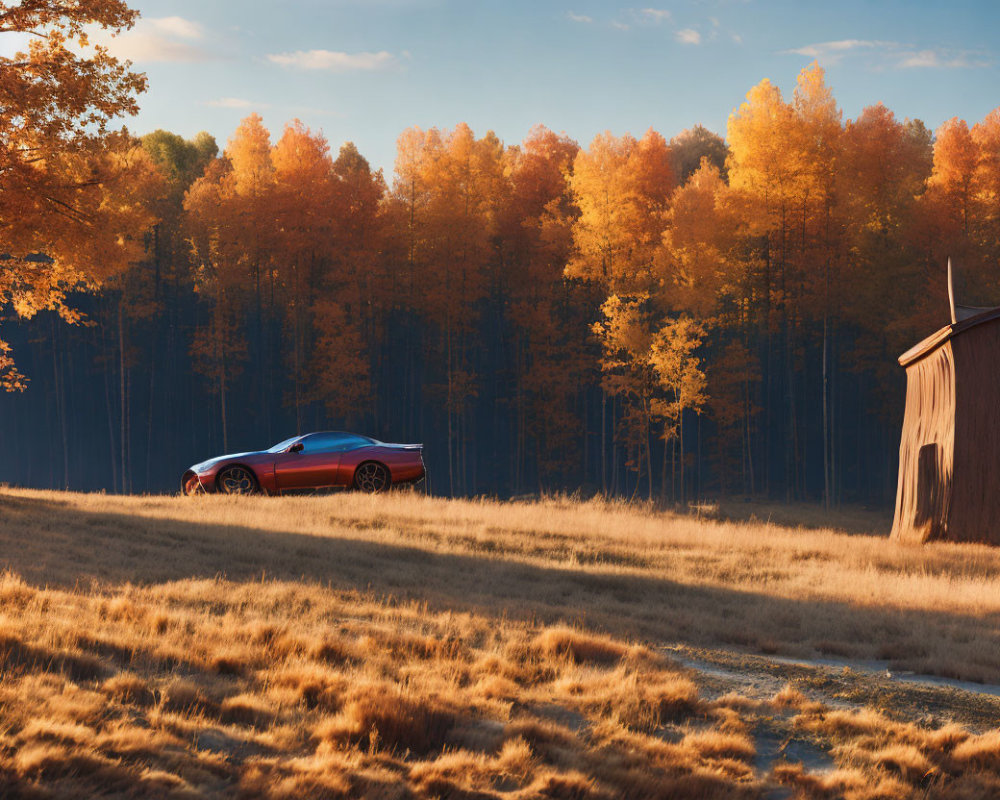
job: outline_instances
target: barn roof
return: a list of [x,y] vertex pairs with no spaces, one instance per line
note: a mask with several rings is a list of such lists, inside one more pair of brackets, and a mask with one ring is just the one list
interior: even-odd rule
[[979,313],[948,325],[935,332],[902,354],[898,360],[902,366],[906,367],[928,354],[955,336],[981,324],[995,320],[1000,318],[1000,307],[985,310]]

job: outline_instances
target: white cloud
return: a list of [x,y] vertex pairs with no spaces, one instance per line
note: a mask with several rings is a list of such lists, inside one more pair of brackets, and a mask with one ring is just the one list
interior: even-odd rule
[[630,30],[630,26],[623,22],[615,20],[611,22],[611,26],[619,30],[625,31]]
[[880,70],[887,68],[909,69],[914,68],[974,68],[992,66],[992,61],[970,51],[949,51],[941,48],[916,50],[910,45],[889,41],[848,39],[811,44],[782,52],[820,60],[824,66],[837,64],[848,54],[864,51],[870,53],[873,59],[872,68]]
[[670,20],[672,16],[670,10],[655,8],[644,8],[639,12],[642,16],[651,21],[658,23]]
[[208,101],[203,104],[210,107],[233,109],[267,108],[268,104],[258,103],[241,98],[231,97],[223,97]]
[[966,52],[950,53],[944,51],[926,49],[921,51],[900,53],[900,59],[896,66],[903,69],[918,68],[943,68],[947,69],[964,68],[980,68],[992,66],[992,61]]
[[144,21],[156,31],[164,35],[188,39],[201,39],[204,35],[203,27],[198,23],[178,16],[159,18],[150,18]]
[[675,37],[679,43],[697,45],[701,43],[701,34],[697,31],[687,27],[676,32]]
[[200,23],[177,16],[140,19],[132,29],[115,36],[100,29],[90,31],[92,41],[108,48],[113,56],[139,63],[164,62],[194,62],[207,60],[214,56],[213,52],[195,43],[204,38],[204,31]]
[[925,50],[913,53],[904,56],[898,65],[902,68],[910,68],[937,67],[941,66],[941,61],[937,53],[932,50]]
[[372,71],[387,68],[396,62],[395,57],[388,51],[351,53],[318,49],[317,50],[299,51],[267,55],[267,60],[278,65],[305,70],[319,70],[336,72],[357,71]]
[[573,12],[567,12],[567,16],[570,20],[578,23],[589,24],[593,22],[593,18],[589,16],[577,14]]
[[831,55],[837,58],[845,52],[861,48],[871,48],[891,43],[863,40],[850,39],[817,43],[786,51],[786,53],[800,55],[813,58],[818,58]]
[[731,38],[733,42],[737,44],[741,44],[743,41],[742,35],[738,34],[733,34]]

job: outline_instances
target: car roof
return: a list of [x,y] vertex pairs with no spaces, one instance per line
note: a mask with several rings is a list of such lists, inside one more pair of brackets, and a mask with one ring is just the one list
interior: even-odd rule
[[335,435],[349,437],[354,437],[375,443],[379,441],[371,437],[357,433],[342,431],[318,431],[301,435],[298,439],[305,439],[309,437]]

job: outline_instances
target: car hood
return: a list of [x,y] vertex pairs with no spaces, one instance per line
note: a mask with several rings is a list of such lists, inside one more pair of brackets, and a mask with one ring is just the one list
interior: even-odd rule
[[231,454],[215,457],[191,466],[190,470],[196,473],[203,472],[225,461],[255,456],[263,455],[266,451],[251,451],[241,453]]

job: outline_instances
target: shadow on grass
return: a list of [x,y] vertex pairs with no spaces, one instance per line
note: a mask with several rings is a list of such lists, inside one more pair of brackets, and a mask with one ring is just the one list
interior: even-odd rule
[[568,622],[620,636],[697,646],[737,646],[761,653],[800,656],[831,655],[854,659],[888,658],[897,666],[949,677],[1000,682],[1000,615],[968,616],[935,611],[855,606],[840,602],[796,600],[729,588],[692,585],[600,565],[588,567],[528,564],[497,555],[442,553],[419,547],[375,542],[361,538],[325,537],[295,532],[136,516],[124,512],[90,512],[61,501],[0,494],[0,568],[8,567],[36,585],[89,588],[93,582],[147,584],[193,579],[222,577],[232,581],[303,580],[328,586],[331,590],[370,592],[376,596],[426,603],[432,611],[471,612],[544,623]]
[[867,507],[851,505],[826,510],[819,504],[798,502],[784,504],[734,497],[691,505],[688,515],[700,518],[730,522],[767,523],[793,528],[812,530],[832,529],[842,533],[888,537],[892,524],[892,509],[871,509]]

